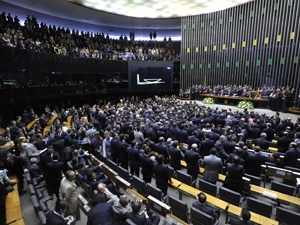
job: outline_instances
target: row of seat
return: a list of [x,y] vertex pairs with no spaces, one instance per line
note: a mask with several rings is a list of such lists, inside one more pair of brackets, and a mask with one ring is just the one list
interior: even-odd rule
[[46,183],[41,184],[38,182],[36,178],[32,178],[30,174],[31,173],[26,173],[25,176],[28,186],[28,190],[31,196],[31,202],[34,209],[36,215],[39,219],[42,225],[46,225],[46,215],[50,210],[48,207],[47,203],[49,200],[53,200],[53,196],[45,196],[42,192],[46,189],[45,184]]

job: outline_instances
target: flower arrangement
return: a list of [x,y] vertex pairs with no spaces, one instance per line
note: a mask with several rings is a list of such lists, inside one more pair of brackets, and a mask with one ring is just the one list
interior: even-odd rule
[[240,101],[237,106],[238,108],[247,109],[254,109],[254,106],[252,102],[248,101]]
[[207,97],[203,99],[203,103],[206,104],[214,104],[214,99],[210,97]]

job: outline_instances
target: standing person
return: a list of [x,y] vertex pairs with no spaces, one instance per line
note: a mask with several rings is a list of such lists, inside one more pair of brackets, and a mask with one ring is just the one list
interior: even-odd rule
[[180,170],[181,166],[181,162],[180,162],[184,155],[183,154],[179,148],[178,145],[178,141],[176,140],[174,140],[171,147],[169,148],[170,162],[170,166],[174,168],[174,170]]
[[77,218],[76,215],[78,211],[78,195],[77,186],[75,183],[76,173],[72,170],[68,170],[65,175],[65,176],[61,181],[59,191],[59,196],[60,200],[62,200],[66,202],[66,207],[64,211],[64,215],[71,215],[75,217],[77,222],[80,218],[80,214]]
[[46,215],[46,225],[70,225],[73,221],[71,216],[66,216],[68,217],[63,218],[61,214],[62,214],[66,207],[66,203],[62,201],[57,201],[55,207],[55,209],[50,211]]
[[57,200],[59,200],[59,191],[60,183],[62,179],[63,162],[58,161],[59,157],[59,153],[55,151],[52,156],[52,162],[48,163],[47,166],[47,170],[49,171],[49,175],[46,179],[46,183],[48,192],[51,197],[54,193],[56,196]]
[[198,152],[198,148],[197,144],[193,143],[190,150],[186,150],[184,158],[186,163],[187,163],[187,173],[192,176],[193,181],[197,179],[198,174],[199,170],[199,162],[200,156]]
[[140,155],[138,150],[136,146],[136,142],[137,141],[133,140],[130,147],[126,150],[128,150],[128,155],[130,160],[129,164],[130,168],[130,171],[131,175],[137,175],[135,176],[139,177],[140,161]]
[[204,171],[203,178],[208,181],[215,184],[217,182],[219,173],[220,173],[223,165],[222,162],[222,160],[216,156],[217,151],[216,148],[212,148],[210,151],[211,154],[209,156],[205,156],[202,162],[201,166],[205,169]]
[[157,160],[158,165],[155,165],[153,170],[156,177],[156,186],[162,191],[164,195],[167,195],[168,183],[168,182],[172,183],[171,177],[168,170],[168,166],[163,163],[164,162],[164,158],[162,155],[158,155]]
[[238,155],[234,155],[233,158],[233,163],[228,163],[227,166],[227,173],[223,186],[232,190],[238,192],[242,194],[243,184],[242,175],[243,177],[244,170],[243,166],[239,164],[239,157]]
[[150,148],[145,146],[144,153],[141,157],[141,165],[142,169],[143,179],[146,183],[151,183],[152,178],[153,174],[153,169],[154,163],[152,159],[149,154],[150,150]]
[[112,206],[111,204],[106,202],[106,195],[103,193],[101,192],[97,194],[94,201],[96,205],[90,210],[89,209],[88,216],[87,225],[112,225],[112,215],[113,213]]

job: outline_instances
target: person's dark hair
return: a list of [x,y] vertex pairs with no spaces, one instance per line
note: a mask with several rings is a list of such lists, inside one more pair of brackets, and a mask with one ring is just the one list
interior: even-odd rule
[[52,160],[58,160],[59,158],[59,153],[56,151],[54,151],[52,155]]
[[276,160],[278,160],[280,156],[279,153],[275,152],[272,154],[272,157]]
[[132,203],[132,210],[133,214],[135,214],[139,213],[139,212],[141,208],[141,203],[140,202],[136,202],[136,201]]
[[101,192],[97,193],[97,194],[94,198],[94,204],[97,204],[106,202],[107,197],[105,193]]
[[66,179],[68,179],[69,180],[72,172],[75,172],[72,170],[68,170],[65,175]]
[[58,212],[61,210],[64,210],[66,207],[66,203],[63,201],[57,201],[55,207],[55,211]]
[[255,146],[254,149],[255,152],[259,153],[261,149],[260,150],[260,146]]
[[202,192],[201,192],[196,196],[198,197],[198,201],[202,204],[204,204],[206,201],[206,195]]
[[242,208],[241,215],[242,219],[247,222],[248,221],[250,220],[251,216],[251,214],[247,208]]
[[160,153],[157,157],[157,161],[159,165],[163,163],[164,159],[163,155],[161,154]]
[[212,155],[216,155],[217,152],[216,147],[215,149],[214,147],[210,149],[210,152]]
[[88,170],[87,174],[87,178],[90,179],[94,178],[93,177],[94,172],[92,170]]
[[147,156],[149,154],[150,150],[150,149],[147,145],[144,149],[144,152]]
[[178,141],[176,140],[174,140],[172,145],[173,147],[177,147],[178,145]]
[[0,170],[2,170],[6,167],[5,166],[3,161],[0,161]]
[[131,143],[131,147],[137,146],[136,145],[136,141],[134,139]]
[[78,162],[78,158],[74,156],[71,161],[72,161],[72,163],[73,165],[77,163]]

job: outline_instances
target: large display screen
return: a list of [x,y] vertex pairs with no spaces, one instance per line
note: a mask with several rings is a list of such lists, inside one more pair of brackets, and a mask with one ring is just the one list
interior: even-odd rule
[[171,61],[129,61],[128,68],[129,66],[129,87],[131,92],[147,92],[172,91],[173,83],[173,62]]

